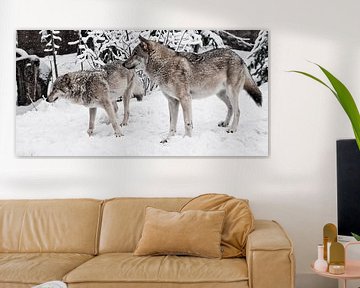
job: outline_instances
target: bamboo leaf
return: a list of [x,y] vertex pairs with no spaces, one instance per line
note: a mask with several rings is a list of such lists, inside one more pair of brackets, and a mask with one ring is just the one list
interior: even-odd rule
[[355,102],[351,94],[344,84],[328,71],[320,65],[316,64],[322,71],[329,80],[336,92],[338,96],[337,98],[340,103],[347,114],[352,124],[355,136],[359,148],[360,150],[360,115]]
[[291,70],[287,72],[291,72],[301,74],[306,76],[320,83],[326,87],[337,97],[338,97],[335,91],[329,86],[324,82],[318,78],[306,72],[295,70]]
[[344,84],[328,71],[320,65],[313,63],[318,66],[328,79],[330,82],[333,88],[332,88],[324,82],[318,78],[308,73],[302,71],[294,70],[287,72],[292,72],[304,75],[320,83],[329,89],[334,95],[337,99],[347,115],[351,123],[359,150],[360,150],[360,115],[358,109],[354,100],[351,94]]
[[344,84],[328,71],[324,68],[318,64],[314,64],[316,65],[320,68],[325,75],[327,77],[334,88],[338,96],[339,97],[337,97],[340,103],[344,108],[344,109],[347,108],[351,110],[355,110],[357,115],[359,115],[359,111],[357,109],[356,105],[352,96],[348,89],[346,88]]

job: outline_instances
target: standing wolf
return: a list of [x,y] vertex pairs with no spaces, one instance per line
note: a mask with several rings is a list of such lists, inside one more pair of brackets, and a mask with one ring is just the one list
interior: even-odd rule
[[179,103],[182,107],[185,127],[185,135],[191,137],[193,128],[192,117],[192,99],[201,98],[216,94],[226,105],[228,110],[225,120],[220,122],[218,126],[224,127],[228,126],[233,115],[234,115],[231,125],[227,132],[232,133],[236,132],[238,126],[240,114],[238,99],[241,89],[245,89],[253,99],[257,105],[262,106],[262,94],[252,78],[244,62],[236,53],[229,49],[217,49],[199,54],[184,52],[177,52],[159,43],[153,41],[147,40],[140,36],[140,43],[134,50],[132,54],[124,63],[125,67],[131,69],[141,64],[145,66],[145,71],[152,81],[159,85],[161,90],[168,100],[170,117],[170,130],[168,136],[161,142],[167,142],[168,139],[176,133]]
[[127,125],[129,117],[129,102],[133,93],[141,94],[141,87],[137,87],[141,82],[134,71],[123,68],[123,62],[119,61],[115,61],[104,66],[103,70],[95,71],[87,71],[71,72],[57,78],[53,85],[52,91],[47,98],[47,102],[53,102],[60,97],[68,99],[74,103],[89,107],[89,124],[88,133],[90,137],[93,133],[97,107],[102,107],[106,112],[114,130],[116,137],[120,137],[122,133],[118,124],[116,115],[118,108],[116,101],[119,96],[123,96],[124,110],[124,117],[121,126]]

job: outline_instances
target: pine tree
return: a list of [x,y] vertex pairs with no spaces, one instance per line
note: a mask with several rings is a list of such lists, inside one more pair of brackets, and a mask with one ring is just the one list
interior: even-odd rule
[[54,56],[53,57],[53,63],[55,72],[55,76],[57,79],[58,75],[58,72],[56,58],[57,52],[60,47],[60,43],[62,39],[59,35],[60,31],[56,30],[42,30],[40,31],[41,37],[41,42],[42,42],[46,43],[44,51],[46,52],[50,52],[50,55]]
[[268,31],[264,30],[261,30],[255,42],[254,46],[249,55],[248,58],[252,58],[251,62],[249,66],[251,73],[255,78],[258,85],[260,85],[263,83],[268,82]]

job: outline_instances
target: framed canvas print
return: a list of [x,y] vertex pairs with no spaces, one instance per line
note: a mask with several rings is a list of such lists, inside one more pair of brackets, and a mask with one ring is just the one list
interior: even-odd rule
[[264,30],[16,30],[16,156],[248,156],[267,156],[269,139],[268,88],[268,31]]

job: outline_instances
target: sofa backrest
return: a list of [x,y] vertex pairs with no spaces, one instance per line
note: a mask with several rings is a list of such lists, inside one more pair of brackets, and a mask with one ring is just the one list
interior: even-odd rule
[[133,252],[141,236],[144,221],[145,209],[148,206],[169,211],[179,211],[191,198],[117,198],[105,201],[103,208],[102,224],[101,225],[99,247],[99,253]]
[[88,199],[65,199],[63,200],[0,200],[0,252],[25,252],[29,253],[46,252],[97,254],[98,233],[101,216],[101,208],[103,201]]

